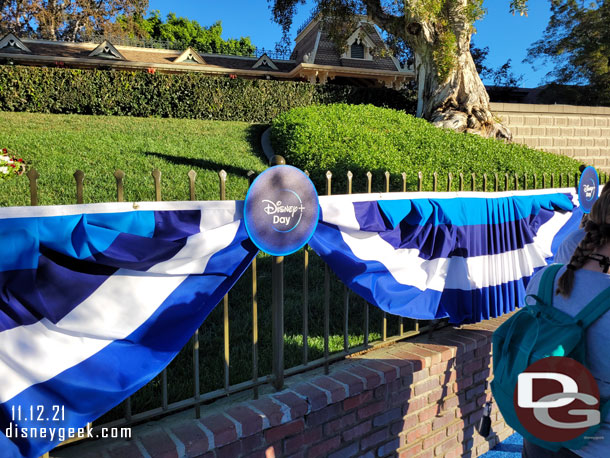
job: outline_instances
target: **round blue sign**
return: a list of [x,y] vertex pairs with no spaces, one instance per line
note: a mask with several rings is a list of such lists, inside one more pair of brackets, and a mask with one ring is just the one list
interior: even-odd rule
[[314,186],[310,179],[297,168],[286,165],[278,165],[268,169],[255,179],[246,196],[244,207],[244,217],[246,229],[250,238],[257,247],[266,253],[277,256],[283,256],[293,253],[305,245],[311,238],[317,226],[319,213],[318,197]]
[[599,177],[594,167],[590,166],[584,169],[581,175],[578,191],[578,194],[580,205],[584,213],[589,213],[598,197],[599,191]]

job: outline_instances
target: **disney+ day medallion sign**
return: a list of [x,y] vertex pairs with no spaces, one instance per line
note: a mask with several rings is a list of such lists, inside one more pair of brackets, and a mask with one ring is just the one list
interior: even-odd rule
[[268,169],[255,179],[246,196],[244,207],[244,217],[246,229],[250,238],[257,247],[266,253],[277,256],[283,256],[295,252],[307,243],[315,231],[318,221],[319,208],[318,197],[314,186],[310,179],[297,168],[286,165],[278,165]]
[[578,191],[578,196],[581,207],[584,213],[589,213],[598,197],[599,191],[599,178],[596,169],[590,165],[584,169],[581,175]]

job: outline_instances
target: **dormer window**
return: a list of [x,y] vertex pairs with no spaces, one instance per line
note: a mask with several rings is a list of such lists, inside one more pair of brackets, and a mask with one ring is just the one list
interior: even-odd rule
[[109,41],[105,40],[101,44],[94,49],[89,55],[89,57],[93,57],[106,59],[113,60],[126,60],[121,54]]
[[192,48],[188,47],[185,51],[176,58],[173,62],[177,63],[198,64],[205,65],[206,63],[202,57]]
[[375,48],[375,44],[363,27],[359,27],[354,32],[347,40],[347,46],[341,57],[348,59],[372,60],[372,56],[371,51]]
[[10,33],[0,40],[0,52],[5,53],[32,53],[16,36]]
[[365,55],[365,48],[363,44],[359,42],[359,39],[357,42],[353,43],[350,47],[350,56],[351,58],[360,59],[364,59]]

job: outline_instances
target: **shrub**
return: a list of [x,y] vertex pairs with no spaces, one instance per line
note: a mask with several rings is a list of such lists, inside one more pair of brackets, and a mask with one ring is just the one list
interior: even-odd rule
[[[448,172],[453,173],[452,190],[459,190],[459,172],[465,175],[464,189],[470,189],[471,173],[477,173],[477,190],[481,190],[483,173],[488,174],[488,190],[494,190],[493,173],[500,173],[500,190],[504,190],[504,174],[509,173],[512,190],[515,174],[528,176],[528,188],[533,187],[533,175],[537,174],[537,187],[542,187],[542,173],[547,174],[547,187],[550,181],[550,173],[570,175],[572,183],[580,163],[570,158],[536,150],[520,144],[508,144],[500,141],[438,128],[424,120],[395,110],[380,108],[369,105],[350,106],[345,104],[314,106],[293,109],[278,116],[272,123],[271,140],[276,153],[285,156],[287,163],[309,171],[319,191],[324,189],[324,174],[326,170],[333,171],[333,192],[344,192],[347,170],[354,173],[354,192],[366,191],[365,174],[370,170],[375,178],[374,189],[379,192],[384,189],[383,175],[387,170],[392,175],[392,190],[402,189],[401,172],[406,172],[408,190],[415,190],[417,186],[417,172],[422,171],[424,175],[424,190],[432,190],[434,172],[440,173],[438,190],[446,190]],[[518,186],[523,187],[523,178]]]
[[415,101],[413,93],[408,91],[399,92],[388,89],[375,89],[333,85],[314,85],[307,83],[206,76],[200,73],[166,74],[146,70],[140,71],[88,70],[0,65],[0,110],[74,114],[148,116],[240,121],[268,123],[279,114],[292,108],[311,105],[343,102],[353,104],[366,103],[413,111]]

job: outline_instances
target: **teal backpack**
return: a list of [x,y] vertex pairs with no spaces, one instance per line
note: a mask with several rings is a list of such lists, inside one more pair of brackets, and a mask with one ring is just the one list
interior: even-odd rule
[[[556,451],[563,447],[574,449],[579,449],[588,443],[584,436],[593,436],[601,424],[592,426],[584,433],[572,440],[560,442],[548,442],[537,438],[527,431],[518,420],[513,401],[518,376],[530,365],[540,359],[551,356],[560,356],[572,358],[587,367],[585,330],[610,308],[610,288],[603,291],[581,310],[577,316],[573,317],[553,307],[554,279],[562,264],[553,264],[547,268],[542,275],[537,295],[526,296],[535,299],[535,304],[525,306],[498,328],[492,336],[494,378],[491,383],[492,393],[506,423],[518,432],[529,441],[547,449]],[[602,421],[610,410],[610,400],[601,400],[600,407]]]

